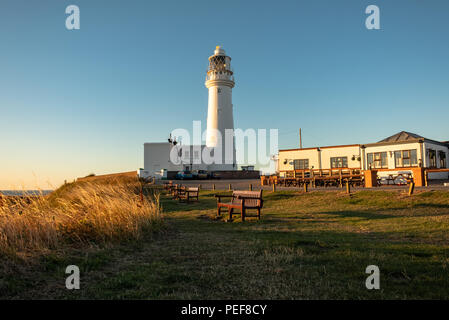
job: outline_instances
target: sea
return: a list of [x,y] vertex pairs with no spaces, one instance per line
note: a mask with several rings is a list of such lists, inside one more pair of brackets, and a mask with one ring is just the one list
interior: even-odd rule
[[0,190],[0,194],[2,194],[6,196],[14,196],[33,195],[46,195],[52,192],[54,190]]

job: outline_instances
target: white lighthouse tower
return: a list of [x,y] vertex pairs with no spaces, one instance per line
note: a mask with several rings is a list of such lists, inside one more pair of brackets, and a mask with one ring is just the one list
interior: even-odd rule
[[[221,148],[222,158],[222,165],[215,165],[210,169],[221,170],[232,170],[236,169],[235,156],[234,135],[232,130],[232,136],[226,135],[226,129],[234,129],[232,95],[232,89],[235,85],[233,73],[230,63],[231,59],[220,46],[217,46],[213,55],[209,57],[209,64],[207,72],[205,86],[209,89],[206,146],[210,148]],[[231,150],[228,149],[231,145]]]

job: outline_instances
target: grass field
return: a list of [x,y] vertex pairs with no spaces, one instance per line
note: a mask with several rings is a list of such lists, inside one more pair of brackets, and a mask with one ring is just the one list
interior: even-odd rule
[[[238,217],[231,223],[215,218],[216,206],[212,192],[204,191],[198,204],[180,204],[162,195],[161,200],[165,227],[157,233],[149,233],[136,240],[129,240],[111,244],[93,244],[87,247],[73,247],[61,253],[56,250],[41,256],[38,261],[0,264],[0,298],[118,299],[424,299],[447,299],[449,295],[448,267],[449,263],[449,192],[421,192],[410,197],[395,191],[358,191],[350,196],[339,192],[311,192],[306,194],[293,191],[265,192],[261,222],[251,217],[243,224]],[[65,267],[71,263],[81,268],[81,289],[73,291],[65,290]],[[380,290],[367,290],[365,285],[367,265],[377,265],[380,269]]]

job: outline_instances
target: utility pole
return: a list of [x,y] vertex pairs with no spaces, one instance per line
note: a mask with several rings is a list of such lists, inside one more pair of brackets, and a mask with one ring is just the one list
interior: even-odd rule
[[301,150],[302,148],[302,139],[301,128],[299,128],[299,146]]

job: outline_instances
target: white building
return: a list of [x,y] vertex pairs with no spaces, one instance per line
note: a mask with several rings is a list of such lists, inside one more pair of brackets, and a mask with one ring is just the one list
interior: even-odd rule
[[336,168],[361,169],[361,160],[360,145],[357,144],[353,145],[343,145],[308,148],[303,148],[279,150],[279,161],[278,165],[279,171],[310,169],[327,169]]
[[144,168],[140,170],[139,176],[146,178],[149,177],[161,177],[164,175],[164,171],[179,171],[204,170],[208,170],[208,165],[202,163],[200,155],[206,147],[205,145],[199,146],[186,145],[182,146],[178,144],[175,145],[169,142],[164,142],[160,143],[144,143]]
[[[364,161],[363,165],[363,169],[386,169],[390,170],[397,169],[402,171],[414,167],[419,167],[435,169],[441,168],[443,169],[448,168],[448,160],[449,144],[446,142],[441,142],[425,138],[413,133],[403,131],[378,142],[362,146],[362,152]],[[448,179],[448,173],[442,172],[440,173],[429,173],[429,179]]]
[[[199,170],[220,171],[237,170],[233,130],[234,128],[232,94],[232,89],[235,85],[233,73],[230,64],[231,59],[220,46],[217,46],[213,56],[209,56],[209,64],[206,77],[205,85],[209,91],[206,141],[206,145],[185,145],[181,146],[172,142],[150,143],[144,143],[144,168],[139,171],[139,175],[144,178],[151,177],[159,177],[166,171]],[[231,129],[231,135],[226,134],[226,129]],[[226,153],[226,146],[230,146],[231,151]],[[217,160],[211,163],[210,158]]]
[[[366,169],[378,169],[380,176],[394,173],[398,171],[405,171],[414,167],[433,168],[449,168],[449,164],[447,160],[449,156],[449,143],[437,141],[425,138],[416,134],[403,131],[376,143],[332,146],[309,148],[286,149],[279,151],[279,160],[278,167],[280,172],[290,170],[313,169],[331,169],[335,168],[368,170]],[[429,173],[429,179],[448,179],[448,173],[446,172]]]

